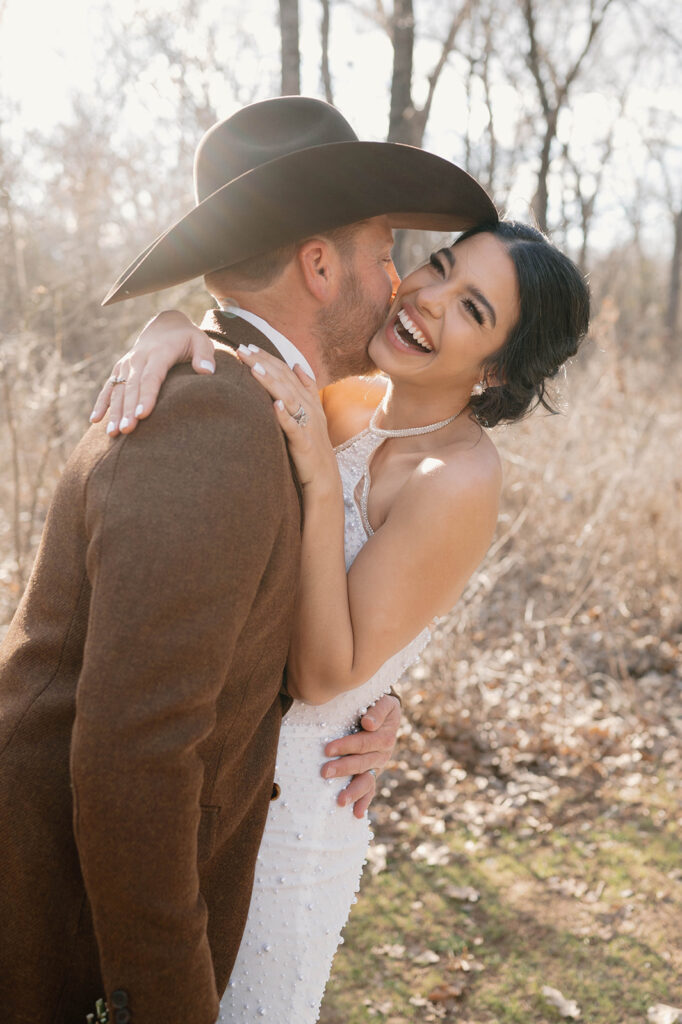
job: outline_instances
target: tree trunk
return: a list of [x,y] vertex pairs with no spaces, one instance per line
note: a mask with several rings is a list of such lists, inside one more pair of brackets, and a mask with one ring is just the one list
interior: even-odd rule
[[388,137],[387,141],[412,144],[412,123],[415,112],[412,99],[412,80],[414,37],[414,16],[412,0],[395,0],[392,28],[392,39],[394,52]]
[[329,58],[330,11],[330,0],[321,0],[322,6],[321,39],[321,75],[325,98],[328,103],[333,103],[333,96]]
[[538,228],[546,234],[548,228],[547,222],[548,202],[548,178],[551,161],[551,149],[556,135],[557,119],[557,112],[553,111],[547,120],[540,157],[536,190],[532,202],[532,208]]
[[673,254],[671,263],[667,313],[666,314],[666,327],[672,339],[677,336],[679,325],[680,296],[682,268],[682,209],[674,217],[674,241]]
[[298,0],[279,0],[281,43],[281,95],[300,95],[300,61],[299,38],[299,13]]

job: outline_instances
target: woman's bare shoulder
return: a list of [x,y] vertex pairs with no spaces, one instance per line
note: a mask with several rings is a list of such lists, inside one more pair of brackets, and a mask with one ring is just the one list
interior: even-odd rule
[[473,512],[479,511],[484,521],[488,514],[496,519],[502,484],[502,463],[497,449],[487,434],[482,431],[477,439],[469,443],[457,443],[440,449],[422,459],[412,475],[410,491],[412,498],[417,501],[427,500],[432,510],[446,512],[456,506],[463,508],[470,507]]
[[381,374],[372,376],[350,377],[327,386],[322,390],[321,397],[324,410],[327,420],[330,439],[333,445],[339,445],[361,431],[367,426],[372,414],[381,401],[386,391],[387,381]]

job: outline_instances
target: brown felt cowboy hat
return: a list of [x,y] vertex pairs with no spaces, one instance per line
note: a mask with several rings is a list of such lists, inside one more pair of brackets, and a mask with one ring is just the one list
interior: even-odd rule
[[102,305],[163,289],[322,232],[380,215],[388,215],[392,227],[440,230],[464,230],[478,223],[498,220],[495,207],[483,188],[466,172],[445,159],[408,145],[360,141],[344,117],[333,106],[316,99],[291,95],[254,103],[214,126],[202,138],[196,151],[194,176],[197,205],[138,256],[109,291]]

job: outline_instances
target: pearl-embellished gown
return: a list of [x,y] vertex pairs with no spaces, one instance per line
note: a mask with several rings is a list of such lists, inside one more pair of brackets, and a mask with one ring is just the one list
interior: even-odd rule
[[[406,647],[390,658],[368,682],[318,707],[296,700],[282,721],[275,778],[282,791],[279,799],[271,803],[256,867],[255,881],[245,933],[229,984],[221,1003],[219,1021],[223,1024],[313,1024],[318,1018],[321,1000],[344,925],[357,892],[370,835],[368,818],[356,819],[351,806],[339,807],[335,801],[348,780],[324,780],[320,775],[326,742],[354,730],[367,707],[384,695],[417,658],[431,635],[426,628]],[[369,460],[385,438],[370,427],[336,449],[345,502],[345,557],[347,569],[367,539],[366,499],[369,488]],[[360,509],[356,500],[356,488],[364,478],[368,485],[362,488]]]

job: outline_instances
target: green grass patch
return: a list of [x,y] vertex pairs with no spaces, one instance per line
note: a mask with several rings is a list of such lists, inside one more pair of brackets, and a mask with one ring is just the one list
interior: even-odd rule
[[[358,905],[354,908],[326,995],[321,1020],[323,1024],[455,1020],[468,1024],[545,1024],[566,1019],[541,993],[548,985],[579,1004],[582,1020],[591,1024],[646,1024],[648,1007],[659,1002],[681,1005],[680,960],[680,843],[675,829],[627,806],[622,813],[597,808],[591,818],[536,836],[503,831],[474,853],[465,853],[466,832],[456,827],[436,841],[452,850],[450,863],[433,867],[411,856],[418,839],[408,838],[393,854],[384,873],[366,878]],[[476,903],[455,898],[466,885],[480,893]],[[438,962],[423,962],[425,950],[440,956]]]

